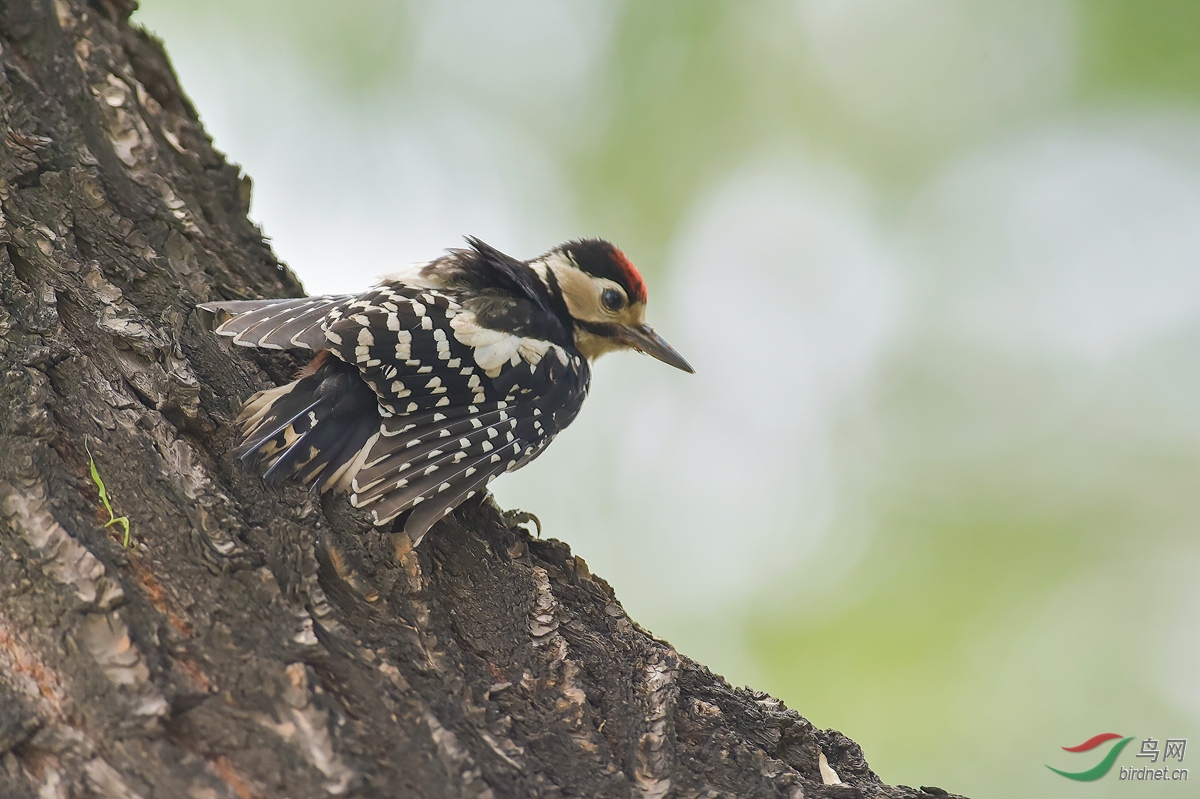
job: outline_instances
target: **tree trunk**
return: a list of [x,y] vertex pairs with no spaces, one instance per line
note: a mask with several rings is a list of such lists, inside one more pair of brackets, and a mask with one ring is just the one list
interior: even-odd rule
[[[319,503],[298,486],[271,490],[230,456],[239,401],[296,368],[286,357],[229,350],[193,307],[202,300],[298,295],[302,287],[246,218],[250,183],[212,147],[157,41],[127,22],[133,0],[0,0],[0,293],[0,789],[3,797],[319,797],[330,795],[406,797],[932,797],[945,791],[886,786],[870,771],[858,746],[836,731],[821,731],[768,695],[734,688],[629,620],[610,588],[561,542],[533,540],[485,502],[463,507],[433,530],[420,548],[371,526],[340,497]],[[104,504],[130,521],[130,547]]]

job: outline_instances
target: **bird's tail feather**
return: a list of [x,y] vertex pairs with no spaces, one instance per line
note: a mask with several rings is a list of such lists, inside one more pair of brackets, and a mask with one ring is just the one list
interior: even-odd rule
[[347,472],[356,462],[361,466],[363,450],[379,431],[380,423],[376,395],[360,378],[357,368],[332,357],[318,357],[318,365],[311,373],[283,386],[258,392],[245,403],[238,420],[242,428],[243,442],[236,452],[248,466],[264,471],[267,482],[278,483],[294,475],[314,490],[323,491],[340,487]]

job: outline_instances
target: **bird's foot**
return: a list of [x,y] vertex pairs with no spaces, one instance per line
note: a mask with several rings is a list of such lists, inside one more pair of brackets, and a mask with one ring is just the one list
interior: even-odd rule
[[533,523],[536,529],[536,537],[540,540],[542,531],[540,521],[536,515],[519,509],[509,510],[500,507],[491,493],[487,492],[484,496],[482,501],[499,513],[506,526],[510,529],[518,529],[522,524]]
[[501,515],[506,525],[511,529],[518,529],[522,524],[533,523],[536,529],[536,537],[540,540],[542,532],[540,521],[536,515],[522,510],[513,510],[501,511]]

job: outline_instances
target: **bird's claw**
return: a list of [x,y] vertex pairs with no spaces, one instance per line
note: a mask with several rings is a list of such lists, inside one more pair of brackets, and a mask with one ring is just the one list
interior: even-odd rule
[[535,526],[536,530],[536,538],[541,539],[542,531],[540,521],[536,515],[522,510],[515,510],[506,510],[501,512],[502,517],[506,525],[511,529],[517,529],[520,525],[532,522]]

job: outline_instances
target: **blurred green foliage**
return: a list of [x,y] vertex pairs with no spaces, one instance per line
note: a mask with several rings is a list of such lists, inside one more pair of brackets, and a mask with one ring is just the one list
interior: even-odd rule
[[1156,0],[1149,2],[1134,0],[1097,0],[1078,3],[1083,33],[1081,74],[1084,92],[1100,95],[1120,95],[1170,100],[1196,101],[1200,97],[1200,49],[1196,46],[1200,33],[1200,5],[1186,0]]

